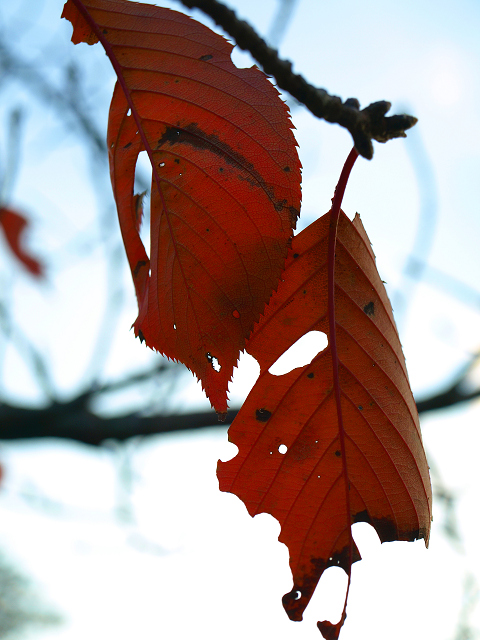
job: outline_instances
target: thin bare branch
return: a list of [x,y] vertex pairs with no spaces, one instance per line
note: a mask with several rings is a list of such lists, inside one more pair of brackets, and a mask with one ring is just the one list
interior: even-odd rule
[[350,98],[343,102],[340,97],[330,95],[326,90],[311,85],[300,75],[293,72],[291,62],[280,59],[277,51],[269,47],[248,23],[237,18],[235,12],[215,0],[178,0],[189,9],[197,8],[209,16],[227,33],[234,39],[239,47],[249,52],[261,66],[266,74],[273,76],[278,86],[308,108],[312,114],[331,123],[339,124],[349,131],[359,154],[368,159],[373,157],[372,139],[383,143],[393,138],[406,137],[405,131],[415,125],[418,119],[407,114],[385,117],[392,104],[386,101],[378,101],[361,110],[359,101],[355,98]]

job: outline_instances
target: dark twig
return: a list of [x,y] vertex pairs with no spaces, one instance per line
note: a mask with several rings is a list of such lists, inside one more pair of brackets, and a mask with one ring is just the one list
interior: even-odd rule
[[237,18],[236,13],[215,0],[179,0],[183,5],[191,9],[196,7],[209,16],[227,33],[234,39],[239,47],[249,52],[262,67],[266,74],[273,76],[278,86],[308,108],[312,114],[329,122],[341,125],[351,133],[356,148],[360,155],[368,159],[373,157],[372,139],[381,142],[400,137],[406,137],[405,131],[412,127],[418,121],[415,117],[408,115],[397,115],[385,117],[392,104],[386,101],[374,102],[361,111],[358,99],[350,98],[343,102],[339,97],[330,95],[327,91],[309,84],[301,75],[293,73],[291,62],[279,59],[277,51],[269,47],[248,23]]
[[[103,418],[91,412],[88,406],[94,395],[116,390],[134,383],[149,380],[157,369],[139,374],[123,381],[105,385],[89,391],[67,403],[53,403],[42,409],[29,409],[0,403],[0,423],[2,427],[1,439],[6,440],[38,438],[55,438],[70,439],[90,445],[99,445],[108,438],[120,441],[137,436],[145,436],[211,427],[224,427],[230,424],[238,413],[238,409],[232,409],[227,414],[225,422],[219,423],[213,411],[208,411],[180,414],[145,416],[134,413],[117,417]],[[480,390],[468,393],[461,390],[466,376],[462,376],[448,390],[417,403],[419,413],[445,408],[480,397]]]
[[[102,395],[155,379],[158,375],[162,380],[162,374],[171,375],[171,370],[175,371],[177,365],[162,361],[157,367],[128,377],[123,380],[113,382],[91,388],[67,403],[53,402],[47,407],[36,409],[31,409],[0,403],[0,422],[2,426],[1,439],[6,440],[38,438],[56,438],[69,439],[91,445],[99,445],[108,438],[123,441],[133,437],[167,433],[211,427],[224,427],[230,424],[238,413],[238,409],[232,409],[228,411],[225,422],[219,423],[213,410],[181,414],[144,416],[137,412],[117,417],[100,417],[90,409],[91,401]],[[462,403],[480,396],[480,389],[469,393],[463,389],[468,375],[477,359],[475,358],[456,376],[452,385],[443,392],[417,403],[419,413],[440,409]]]
[[480,397],[480,389],[468,390],[467,384],[468,382],[468,376],[474,366],[478,361],[480,355],[476,354],[468,364],[455,376],[453,381],[450,386],[441,392],[423,400],[417,401],[418,413],[424,413],[430,411],[442,409],[452,406],[470,401]]
[[[218,425],[224,427],[225,423],[218,423],[214,411],[186,414],[179,414],[164,416],[144,416],[136,414],[105,418],[95,415],[83,406],[77,407],[75,401],[67,403],[56,403],[41,409],[30,409],[4,404],[0,406],[0,422],[2,426],[1,440],[8,440],[43,438],[56,438],[69,439],[89,445],[99,445],[108,438],[122,441],[133,437],[175,432],[214,426]],[[232,410],[228,415],[227,423],[232,421],[237,412]]]
[[480,398],[480,388],[470,392],[466,392],[462,390],[462,383],[457,383],[440,393],[420,401],[417,404],[419,414],[435,410],[444,409],[458,404],[462,404],[475,399]]

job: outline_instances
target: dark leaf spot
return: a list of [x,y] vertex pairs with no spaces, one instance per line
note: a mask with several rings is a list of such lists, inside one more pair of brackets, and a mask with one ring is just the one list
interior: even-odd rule
[[297,220],[300,214],[299,210],[296,208],[290,205],[289,210],[289,214],[290,212],[292,226],[295,227],[296,225]]
[[291,170],[289,166],[285,166],[283,170],[286,172],[290,172]]
[[201,56],[199,59],[202,61],[207,61],[212,59],[213,57],[213,55],[209,54],[208,54]]
[[143,266],[147,265],[147,262],[143,260],[139,260],[136,265],[133,274],[135,278],[138,274],[138,273]]
[[[261,188],[272,202],[275,209],[281,212],[287,205],[287,200],[275,201],[273,189],[267,185],[266,181],[252,163],[215,134],[207,134],[199,128],[197,123],[193,122],[185,126],[168,126],[157,143],[156,150],[167,144],[171,146],[184,144],[214,154],[230,165],[240,169],[242,173],[238,175],[238,179],[247,180],[252,186]],[[295,207],[289,205],[288,210],[290,214],[292,226],[295,227],[299,212]]]
[[176,164],[179,164],[180,162],[179,158],[175,158],[174,161]]
[[341,457],[341,452],[338,450],[335,451],[335,456],[337,457]]
[[108,34],[108,33],[107,29],[103,29],[103,33],[102,31],[103,34]]
[[374,302],[372,301],[365,305],[363,309],[366,314],[370,317],[374,316],[375,312]]
[[296,252],[293,256],[294,259],[298,258],[299,256],[298,252],[297,254]]
[[141,342],[141,343],[145,342],[145,338],[141,330],[138,331],[138,336]]
[[398,533],[395,524],[387,518],[377,518],[371,517],[366,509],[352,516],[352,523],[365,522],[373,526],[377,532],[382,543],[397,540],[407,540],[414,541],[418,535],[418,530],[403,535]]
[[259,409],[257,409],[255,414],[256,416],[256,420],[262,422],[267,422],[271,416],[272,414],[271,412],[263,408]]
[[130,148],[129,147],[133,144],[130,142],[126,144],[123,148],[124,149]]
[[307,377],[311,379],[315,378],[314,377],[314,373],[310,373],[306,375],[308,376]]

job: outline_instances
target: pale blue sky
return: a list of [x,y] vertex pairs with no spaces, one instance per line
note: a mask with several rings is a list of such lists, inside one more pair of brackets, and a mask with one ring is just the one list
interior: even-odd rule
[[[134,518],[120,520],[118,506],[131,501],[120,494],[117,473],[118,454],[58,442],[5,444],[0,452],[7,473],[0,496],[0,546],[36,578],[45,597],[67,616],[65,626],[36,635],[47,640],[72,640],[104,637],[181,640],[196,635],[214,640],[273,637],[284,640],[311,640],[320,638],[316,625],[332,587],[322,586],[307,610],[304,624],[290,623],[281,606],[281,596],[291,588],[286,548],[277,542],[278,526],[268,515],[251,519],[237,497],[218,493],[215,471],[217,457],[230,455],[224,431],[207,431],[193,435],[155,438],[132,448]],[[342,206],[350,217],[359,211],[377,255],[379,270],[393,296],[401,284],[407,306],[398,305],[398,320],[413,389],[419,395],[437,387],[480,346],[479,307],[444,292],[440,271],[480,292],[480,179],[480,4],[472,1],[447,2],[341,1],[300,0],[279,51],[310,81],[344,98],[356,96],[363,105],[384,98],[420,117],[412,138],[376,145],[373,161],[357,161]],[[104,369],[114,379],[151,361],[129,329],[137,314],[133,290],[124,260],[114,278],[106,269],[104,250],[86,251],[106,234],[109,253],[119,251],[119,237],[110,194],[106,162],[94,165],[74,127],[17,83],[4,81],[0,86],[0,159],[5,154],[7,115],[12,108],[21,107],[24,113],[20,168],[10,202],[31,215],[30,244],[47,265],[47,282],[37,285],[0,251],[1,300],[9,304],[22,331],[53,364],[52,377],[60,397],[68,397],[94,373],[96,329],[104,314],[107,288],[116,286],[123,301],[111,329],[112,341]],[[425,419],[423,429],[426,448],[450,488],[456,493],[464,553],[458,553],[442,534],[442,509],[437,507],[429,552],[421,542],[379,545],[369,531],[363,533],[364,560],[355,566],[347,620],[341,640],[453,639],[465,579],[470,571],[480,584],[480,561],[475,517],[479,483],[476,472],[480,405],[474,402],[467,410],[458,409]],[[71,45],[71,25],[60,18],[63,2],[28,0],[0,8],[0,37],[21,57],[38,65],[55,86],[63,86],[63,63],[73,60],[81,70],[87,93],[81,98],[98,126],[105,128],[114,75],[100,46]],[[304,168],[302,226],[328,210],[338,176],[352,143],[349,134],[295,106],[292,115]],[[402,279],[402,270],[414,244],[425,196],[417,182],[424,179],[433,186],[436,209],[427,209],[427,226],[436,221],[425,281],[416,285]],[[23,359],[0,337],[0,354],[4,358],[1,394],[12,401],[36,404],[45,399]],[[268,31],[277,2],[240,0],[231,4],[263,33]],[[170,408],[209,407],[195,383],[185,376],[185,387],[169,403]],[[252,379],[247,364],[231,397],[239,403]],[[31,493],[62,505],[56,515],[32,502]],[[420,179],[410,159],[415,152],[426,155]],[[130,397],[107,409],[111,411],[139,399]],[[241,65],[251,64],[247,55],[233,54]],[[158,3],[182,11],[180,3]],[[480,630],[479,607],[472,618]]]

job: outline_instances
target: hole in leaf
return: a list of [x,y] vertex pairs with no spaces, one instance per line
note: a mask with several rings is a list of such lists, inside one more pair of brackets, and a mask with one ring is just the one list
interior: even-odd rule
[[269,373],[278,376],[288,373],[297,367],[301,367],[311,363],[316,356],[328,346],[328,340],[326,334],[319,331],[310,331],[295,342],[288,350],[283,353],[269,369]]
[[213,356],[210,352],[207,352],[206,357],[208,361],[211,365],[214,370],[218,372],[222,369],[217,357]]
[[353,524],[352,529],[352,534],[363,558],[370,556],[373,556],[379,553],[381,545],[380,539],[377,532],[373,526],[365,522],[361,521]]
[[281,444],[278,448],[279,453],[283,455],[287,452],[288,448],[285,444]]
[[234,458],[239,452],[239,448],[234,444],[230,442],[222,442],[221,452],[219,457],[222,462],[226,462]]
[[163,167],[165,166],[165,162],[160,162],[158,166],[162,168]]
[[131,116],[131,109],[128,109],[126,116],[127,114],[127,117]]
[[302,594],[301,593],[298,589],[295,593],[294,599],[297,600],[299,600],[300,599]]
[[240,69],[243,68],[251,68],[252,64],[256,64],[255,61],[248,52],[242,51],[239,47],[235,47],[231,54],[231,58],[236,67]]
[[323,574],[313,596],[311,603],[314,608],[316,616],[315,620],[330,620],[333,624],[337,623],[340,619],[343,609],[348,580],[348,576],[342,568],[333,566],[328,568]]
[[173,329],[176,330],[177,329],[176,324],[173,324]]
[[140,233],[141,239],[148,255],[148,249],[150,245],[150,200],[149,193],[152,180],[152,167],[148,155],[146,151],[143,151],[138,154],[135,170],[135,192],[145,193],[148,191],[147,196],[143,198],[142,202],[143,208],[143,216],[140,228]]

